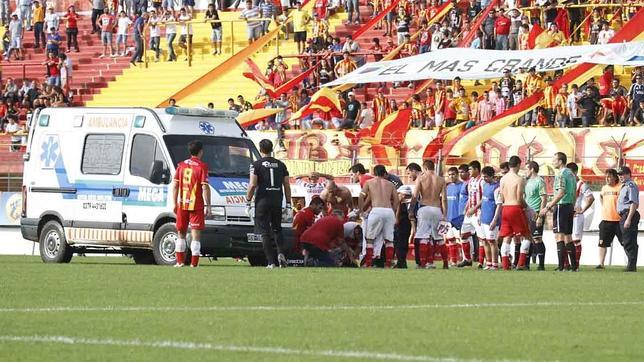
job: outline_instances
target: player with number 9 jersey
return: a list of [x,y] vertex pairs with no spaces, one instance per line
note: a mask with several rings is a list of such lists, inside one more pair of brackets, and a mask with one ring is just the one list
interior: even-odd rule
[[176,211],[177,217],[177,230],[185,232],[188,226],[188,220],[190,228],[197,230],[203,230],[205,226],[204,217],[204,202],[202,189],[204,185],[208,185],[208,165],[195,156],[191,158],[179,163],[174,177],[175,187],[177,187],[178,195]]

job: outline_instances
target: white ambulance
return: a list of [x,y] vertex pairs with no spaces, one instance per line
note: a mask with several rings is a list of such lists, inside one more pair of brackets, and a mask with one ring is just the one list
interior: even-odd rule
[[[173,184],[172,180],[176,165],[189,157],[187,145],[192,139],[204,143],[204,161],[209,165],[211,194],[212,217],[207,220],[202,239],[202,255],[217,257],[247,257],[253,266],[265,263],[259,238],[253,233],[253,223],[246,210],[246,194],[251,163],[260,157],[255,146],[237,122],[236,112],[172,107],[164,109],[132,108],[47,108],[33,115],[24,166],[21,229],[24,238],[39,242],[40,255],[44,262],[69,262],[74,253],[120,253],[132,255],[136,263],[175,264],[174,245],[177,235],[171,199]],[[291,227],[286,227],[286,240],[292,239]],[[291,220],[284,220],[287,226]]]

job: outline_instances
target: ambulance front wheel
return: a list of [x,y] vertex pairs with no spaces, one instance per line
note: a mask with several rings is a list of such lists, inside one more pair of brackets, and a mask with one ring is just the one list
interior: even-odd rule
[[68,245],[66,239],[62,225],[56,221],[50,221],[45,224],[40,234],[39,241],[39,248],[41,259],[46,263],[68,263],[71,261],[74,251],[72,247]]

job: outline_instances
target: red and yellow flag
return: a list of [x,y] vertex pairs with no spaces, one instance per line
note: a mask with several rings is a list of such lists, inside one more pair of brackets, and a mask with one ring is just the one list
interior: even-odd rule
[[528,47],[531,49],[537,49],[546,48],[550,47],[554,39],[542,28],[538,24],[534,24],[528,35]]
[[265,88],[267,94],[274,98],[278,97],[282,94],[288,92],[303,81],[306,78],[311,75],[313,71],[317,68],[317,64],[313,66],[276,88],[273,85],[262,73],[256,63],[251,58],[244,60],[252,72],[243,72],[244,77],[252,80],[259,84],[264,90]]
[[263,108],[259,109],[254,109],[246,111],[241,113],[237,116],[237,120],[242,127],[245,128],[252,126],[266,118],[282,111],[282,108]]
[[326,113],[330,114],[332,116],[341,116],[342,112],[342,108],[340,102],[338,93],[327,87],[323,87],[318,90],[311,98],[310,102],[296,112],[292,114],[290,118],[285,122],[298,119],[315,112]]

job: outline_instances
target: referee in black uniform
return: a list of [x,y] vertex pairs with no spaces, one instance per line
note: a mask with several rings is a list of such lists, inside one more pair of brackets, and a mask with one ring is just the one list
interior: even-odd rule
[[259,142],[260,153],[262,157],[251,165],[250,180],[247,195],[248,205],[255,195],[255,228],[262,236],[262,244],[269,268],[273,268],[276,264],[275,254],[271,240],[275,240],[277,248],[277,263],[281,267],[286,267],[287,263],[284,253],[284,243],[281,226],[282,214],[282,203],[284,195],[286,196],[286,210],[291,209],[291,192],[288,171],[284,163],[272,157],[273,144],[270,140],[264,139]]
[[637,263],[638,253],[638,245],[637,241],[638,231],[638,226],[640,219],[640,215],[638,211],[639,201],[639,188],[631,178],[631,169],[625,166],[618,169],[617,173],[622,184],[619,194],[617,207],[617,211],[620,217],[620,229],[622,237],[621,241],[627,257],[628,261],[625,271],[630,272],[635,272]]

